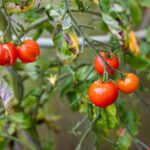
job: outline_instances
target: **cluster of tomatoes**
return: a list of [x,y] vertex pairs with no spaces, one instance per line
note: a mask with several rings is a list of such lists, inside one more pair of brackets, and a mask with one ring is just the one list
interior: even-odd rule
[[40,55],[40,48],[38,44],[38,43],[33,40],[25,40],[22,44],[16,47],[14,44],[10,43],[1,43],[0,46],[0,65],[5,66],[10,66],[15,64],[18,57],[22,62],[23,63],[30,63],[36,61],[36,57]]
[[[91,102],[97,106],[100,107],[104,108],[112,104],[116,101],[119,94],[119,90],[123,93],[128,94],[132,93],[137,90],[137,89],[139,85],[139,78],[133,73],[125,73],[122,78],[117,79],[117,81],[116,83],[110,80],[108,81],[104,81],[98,80],[92,83],[89,88],[88,95]],[[119,66],[119,60],[117,56],[110,52],[100,52],[101,58],[100,56],[96,56],[95,58],[94,65],[96,72],[102,76],[104,75],[104,71],[106,70],[106,72],[110,75],[115,74],[115,73]],[[102,57],[104,58],[102,60]]]

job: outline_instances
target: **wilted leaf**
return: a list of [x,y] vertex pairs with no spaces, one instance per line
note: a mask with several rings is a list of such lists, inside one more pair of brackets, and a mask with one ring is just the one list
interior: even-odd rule
[[0,80],[0,98],[1,98],[6,111],[8,112],[11,111],[12,107],[12,99],[14,95],[13,94],[12,90],[9,86],[4,80]]
[[67,14],[64,18],[62,25],[62,29],[65,30],[69,29],[72,25],[72,23],[71,19]]

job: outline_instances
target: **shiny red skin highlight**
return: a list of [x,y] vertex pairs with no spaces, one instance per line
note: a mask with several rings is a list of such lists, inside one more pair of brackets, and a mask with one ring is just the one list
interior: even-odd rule
[[118,88],[115,83],[111,82],[113,81],[103,82],[99,80],[98,80],[94,82],[93,82],[89,88],[88,93],[89,98],[92,103],[99,107],[105,108],[106,107],[109,105],[113,104],[117,99],[118,95]]
[[138,89],[139,85],[139,80],[138,76],[133,73],[125,73],[125,75],[126,75],[124,79],[118,79],[117,82],[118,87],[120,91],[126,94],[129,94],[134,92]]
[[[108,64],[110,66],[114,69],[118,69],[119,65],[119,62],[118,57],[113,55],[113,53],[109,52],[100,52],[100,54]],[[98,74],[103,75],[104,73],[104,65],[105,67],[103,60],[99,57],[101,56],[96,56],[94,62],[94,67],[97,73],[100,73]],[[107,66],[106,65],[106,70],[108,74],[114,74],[115,72],[115,71],[111,69]]]
[[17,50],[18,52],[18,56],[20,60],[24,63],[28,63],[35,62],[37,57],[40,55],[40,48],[37,42],[33,40],[25,40],[23,44],[19,46],[18,46]]
[[0,44],[0,65],[5,66],[10,66],[15,64],[17,57],[17,50],[14,44],[10,43],[4,43]]

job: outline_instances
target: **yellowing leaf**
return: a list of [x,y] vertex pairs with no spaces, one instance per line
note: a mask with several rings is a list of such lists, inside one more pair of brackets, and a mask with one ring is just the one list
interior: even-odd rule
[[77,36],[74,34],[69,34],[69,36],[73,43],[70,47],[72,49],[76,49],[77,52],[75,53],[78,54],[79,53],[79,49],[78,40]]
[[129,48],[131,53],[136,56],[140,54],[140,50],[139,46],[137,42],[137,39],[134,32],[132,30],[129,34]]
[[22,3],[18,5],[14,2],[8,2],[6,6],[9,11],[9,12],[14,13],[22,13],[27,11],[32,8],[35,3],[35,0],[30,1],[32,2],[25,4],[27,5],[22,4]]

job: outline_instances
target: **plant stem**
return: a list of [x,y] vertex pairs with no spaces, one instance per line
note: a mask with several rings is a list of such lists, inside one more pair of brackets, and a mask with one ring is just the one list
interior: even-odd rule
[[[34,29],[40,25],[44,23],[53,19],[53,18],[50,17],[50,15],[48,16],[46,16],[38,20],[30,25],[29,24],[29,28],[28,26],[23,33],[19,34],[19,37],[21,37],[25,35],[27,33],[33,29]],[[77,12],[80,13],[78,12],[83,13],[88,13],[98,16],[100,16],[100,14],[96,12],[88,11],[80,12],[82,11],[72,9],[71,11],[73,12]]]
[[21,44],[21,40],[13,25],[10,18],[9,17],[8,13],[6,9],[3,1],[2,2],[2,8],[4,11],[5,16],[10,28],[11,28],[13,33],[14,33],[17,38],[17,39]]
[[[5,132],[1,131],[0,134],[1,135],[9,139],[17,142],[29,148],[29,149],[33,150],[33,148],[25,142],[20,140],[20,139],[17,138],[8,134]],[[34,148],[34,150],[35,150],[35,149]]]
[[80,13],[85,13],[93,15],[100,17],[101,17],[100,13],[98,12],[96,12],[88,10],[82,11],[74,9],[70,9],[71,12]]
[[83,143],[88,136],[91,131],[92,131],[94,123],[95,124],[96,123],[100,116],[100,109],[99,109],[96,117],[90,124],[89,126],[81,138],[75,150],[81,150],[81,147]]
[[76,133],[77,129],[86,121],[88,117],[86,115],[82,120],[78,121],[74,127],[72,128],[72,132],[75,133]]

